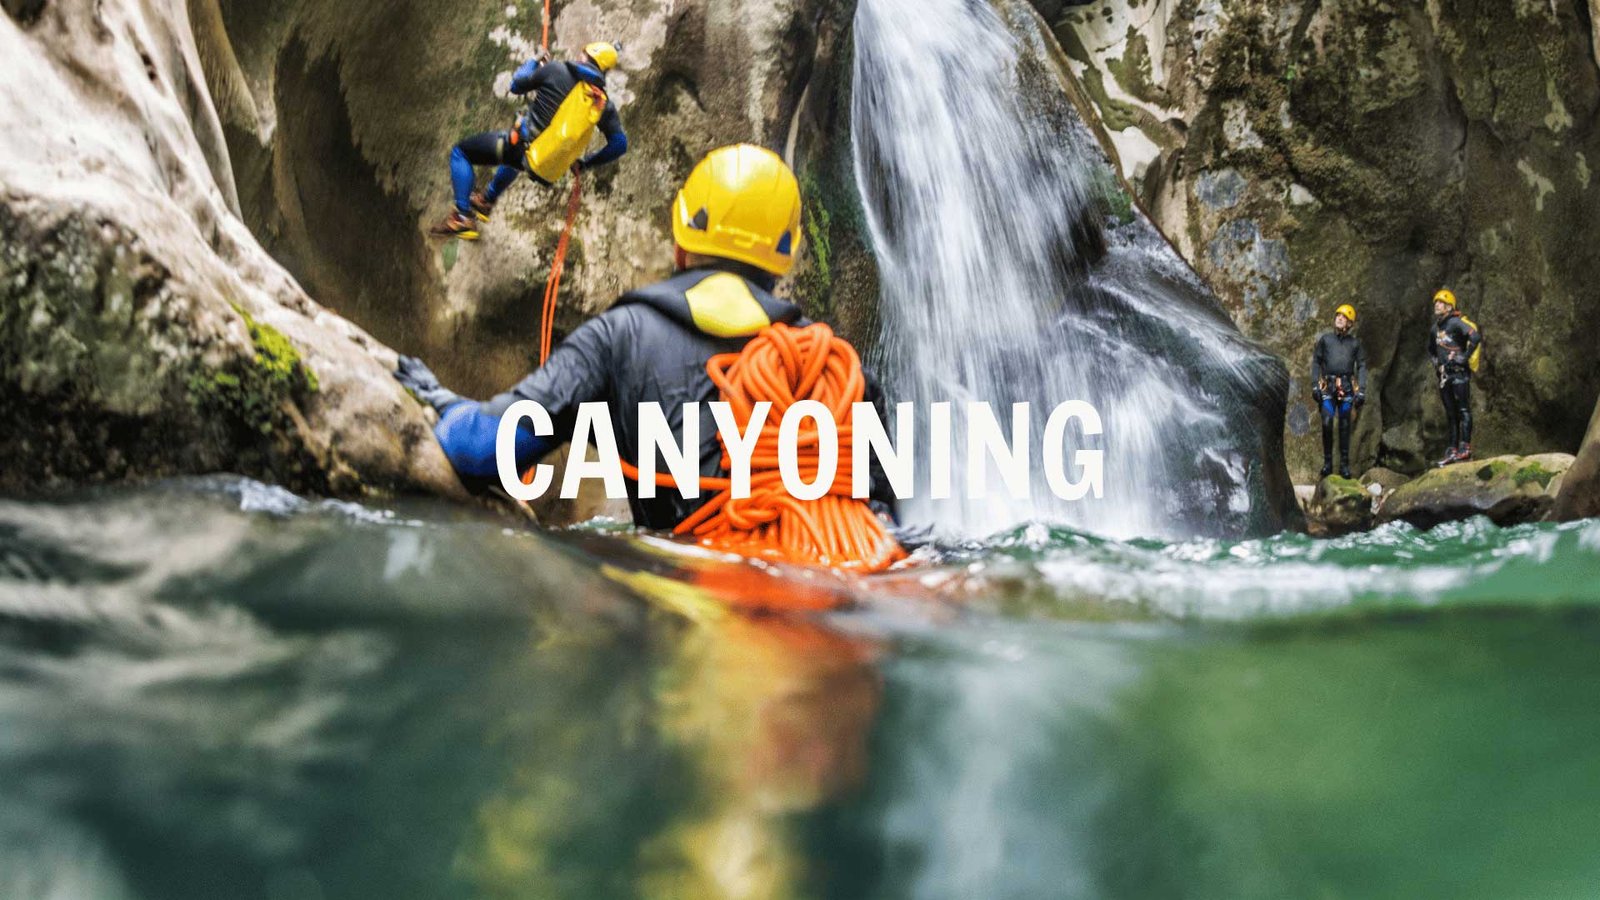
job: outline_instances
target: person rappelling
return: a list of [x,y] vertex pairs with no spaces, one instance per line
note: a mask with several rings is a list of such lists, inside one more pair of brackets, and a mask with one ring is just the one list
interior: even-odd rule
[[[614,162],[626,153],[629,144],[617,108],[606,92],[606,74],[617,65],[621,46],[610,41],[587,44],[579,60],[569,62],[549,61],[537,57],[526,62],[513,74],[509,93],[527,97],[527,107],[509,130],[485,132],[467,138],[453,146],[449,161],[455,208],[429,232],[436,237],[477,240],[480,222],[488,223],[498,199],[522,172],[540,185],[551,186],[570,170],[576,172]],[[476,167],[499,165],[484,191],[476,190]],[[595,152],[585,154],[597,129],[606,138],[606,143]]]
[[1429,338],[1429,355],[1434,365],[1440,396],[1446,415],[1448,431],[1448,444],[1445,456],[1435,465],[1440,466],[1471,460],[1473,422],[1470,399],[1472,378],[1480,363],[1482,336],[1476,324],[1462,314],[1456,295],[1450,289],[1441,289],[1434,295],[1433,302],[1435,320]]
[[[549,414],[554,434],[538,437],[524,420],[515,438],[516,471],[524,471],[572,437],[580,403],[606,402],[619,453],[627,460],[640,459],[639,404],[659,404],[680,443],[684,435],[683,407],[690,403],[728,402],[746,431],[752,404],[772,400],[774,407],[761,430],[758,458],[776,443],[783,410],[800,399],[818,399],[845,422],[855,401],[884,405],[880,390],[862,371],[856,351],[824,325],[807,323],[799,307],[772,294],[777,282],[795,263],[801,232],[801,194],[794,174],[777,153],[744,143],[713,150],[692,170],[672,207],[675,275],[623,295],[605,312],[581,325],[554,348],[545,364],[508,391],[480,404],[445,389],[421,360],[402,356],[395,377],[441,414],[434,434],[464,483],[485,483],[497,477],[496,438],[502,415],[518,400],[534,400]],[[636,525],[718,540],[720,546],[795,561],[882,568],[903,554],[865,501],[851,497],[851,454],[841,445],[835,478],[827,495],[803,502],[781,494],[776,462],[753,474],[750,498],[734,498],[726,488],[727,459],[716,429],[699,429],[699,484],[722,493],[688,497],[664,475],[655,480],[665,488],[643,497],[636,481],[627,482],[629,502]],[[872,498],[892,504],[885,480],[874,466]]]
[[1314,348],[1311,370],[1312,394],[1321,411],[1324,462],[1319,476],[1326,479],[1333,471],[1333,441],[1335,424],[1337,420],[1339,447],[1339,476],[1350,479],[1349,450],[1355,417],[1365,401],[1364,385],[1368,376],[1363,346],[1352,332],[1357,316],[1354,307],[1346,303],[1335,310],[1334,329],[1321,335]]

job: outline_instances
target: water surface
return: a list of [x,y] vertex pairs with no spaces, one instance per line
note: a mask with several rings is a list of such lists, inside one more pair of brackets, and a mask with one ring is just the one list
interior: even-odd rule
[[[1499,529],[1480,520],[1419,533],[1402,526],[1337,541],[1117,542],[1031,525],[986,541],[920,550],[914,567],[863,581],[779,571],[682,550],[605,525],[543,535],[436,506],[378,508],[306,500],[244,479],[204,479],[41,501],[0,501],[0,897],[293,897],[1588,897],[1600,875],[1600,523]],[[844,594],[857,603],[847,612],[789,617],[731,611],[782,596],[816,603]]]

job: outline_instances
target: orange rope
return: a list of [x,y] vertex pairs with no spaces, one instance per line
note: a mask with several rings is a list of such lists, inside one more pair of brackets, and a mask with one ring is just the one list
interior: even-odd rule
[[[852,430],[849,424],[852,404],[864,399],[865,381],[856,350],[823,323],[798,328],[779,323],[764,329],[739,352],[713,356],[705,369],[730,407],[742,433],[748,427],[755,402],[765,399],[773,404],[760,432],[751,461],[751,493],[746,499],[732,499],[731,478],[700,477],[700,489],[720,492],[673,529],[675,534],[697,537],[702,544],[754,556],[763,556],[796,563],[829,565],[867,572],[881,571],[906,555],[863,500],[852,497]],[[822,402],[838,425],[838,462],[829,492],[816,500],[802,501],[791,496],[784,487],[778,466],[778,439],[783,415],[795,402],[808,399]],[[820,460],[817,427],[812,422],[798,434],[800,476],[809,484],[817,478]],[[670,474],[657,473],[657,485],[677,487]],[[637,481],[638,469],[624,462],[624,473]],[[732,465],[725,448],[721,464],[725,471]]]
[[551,0],[544,0],[542,34],[541,45],[542,53],[547,55],[549,47],[549,34],[551,18]]
[[569,196],[564,226],[554,256],[543,299],[540,339],[540,366],[544,365],[550,354],[559,289],[574,223],[581,204],[582,179],[580,172],[574,171],[572,191]]

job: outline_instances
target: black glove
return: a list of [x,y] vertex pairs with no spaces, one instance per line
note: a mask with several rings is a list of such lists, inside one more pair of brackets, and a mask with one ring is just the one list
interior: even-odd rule
[[443,387],[433,372],[419,358],[401,355],[398,359],[398,366],[393,376],[420,400],[432,406],[439,412],[464,399]]
[[581,158],[574,162],[571,168],[571,172],[575,175],[582,173],[586,167],[585,161]]
[[1365,395],[1363,391],[1357,391],[1354,395],[1353,399],[1354,401],[1354,405],[1359,408],[1363,406],[1365,402]]
[[1314,402],[1321,403],[1324,398],[1324,391],[1319,387],[1314,387],[1312,390],[1312,395]]

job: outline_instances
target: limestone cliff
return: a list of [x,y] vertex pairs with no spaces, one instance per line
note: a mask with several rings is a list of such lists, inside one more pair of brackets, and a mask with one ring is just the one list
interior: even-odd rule
[[[439,244],[425,230],[450,208],[447,157],[453,143],[470,133],[508,128],[522,104],[507,94],[511,72],[539,49],[542,5],[533,0],[351,4],[304,0],[265,4],[235,0],[191,0],[212,92],[232,100],[219,105],[243,216],[268,249],[317,297],[395,347],[427,357],[448,384],[478,397],[504,388],[530,370],[537,343],[538,306],[559,230],[568,184],[548,189],[523,179],[506,194],[479,242]],[[747,140],[783,150],[816,63],[848,18],[851,5],[837,0],[744,0],[730,4],[673,0],[570,0],[555,3],[550,46],[556,58],[570,58],[590,40],[619,40],[625,49],[608,83],[632,142],[624,161],[589,175],[562,290],[558,335],[605,307],[624,290],[666,275],[672,266],[668,210],[675,188],[695,161],[714,146]]]
[[1038,1],[1081,75],[1146,209],[1226,302],[1240,327],[1287,359],[1296,375],[1286,429],[1292,471],[1304,479],[1321,456],[1306,371],[1312,345],[1340,302],[1355,303],[1372,370],[1368,404],[1354,443],[1358,467],[1372,462],[1412,471],[1442,446],[1442,416],[1424,354],[1433,290],[1451,285],[1488,336],[1485,368],[1476,386],[1479,451],[1487,455],[1576,449],[1600,388],[1600,357],[1593,352],[1593,320],[1600,311],[1600,288],[1589,275],[1600,263],[1600,187],[1593,174],[1600,151],[1600,86],[1593,0],[1151,0],[1083,6]]
[[6,89],[0,112],[0,456],[0,490],[22,491],[66,484],[221,469],[260,475],[306,490],[351,494],[374,488],[459,493],[459,486],[432,438],[423,411],[389,377],[395,355],[358,328],[312,301],[261,247],[235,213],[227,156],[185,7],[175,2],[7,2],[0,20],[0,65]]

